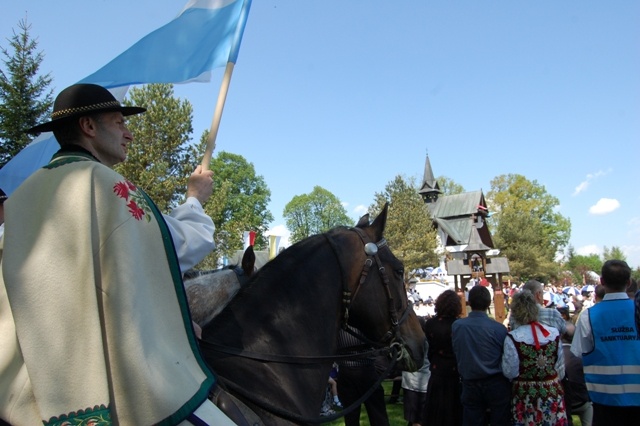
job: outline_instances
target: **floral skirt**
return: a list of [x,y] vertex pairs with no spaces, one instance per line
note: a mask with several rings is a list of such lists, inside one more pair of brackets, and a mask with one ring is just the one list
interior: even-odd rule
[[[543,381],[519,381],[516,379],[512,385],[512,424],[520,426],[554,426],[552,425],[564,426],[568,425],[568,420],[565,408],[563,391],[561,385],[557,380]],[[541,391],[543,388],[549,392]]]

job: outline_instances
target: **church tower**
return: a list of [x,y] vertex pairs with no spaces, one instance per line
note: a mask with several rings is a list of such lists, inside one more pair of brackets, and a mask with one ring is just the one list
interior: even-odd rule
[[428,154],[427,153],[425,164],[422,186],[418,192],[421,196],[426,204],[431,204],[437,202],[438,198],[442,193],[437,182],[434,177]]

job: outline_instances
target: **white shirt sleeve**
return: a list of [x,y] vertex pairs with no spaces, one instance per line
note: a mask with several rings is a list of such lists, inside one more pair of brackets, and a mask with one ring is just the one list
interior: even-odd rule
[[511,338],[507,337],[504,341],[503,347],[502,366],[503,375],[511,381],[519,375],[519,359],[518,355],[517,350]]
[[207,256],[215,247],[215,243],[213,238],[215,230],[215,226],[211,218],[205,213],[203,208],[199,201],[194,197],[189,197],[184,204],[177,207],[168,215],[163,215],[166,222],[171,233],[182,273],[190,269]]
[[575,331],[570,350],[575,356],[581,358],[584,353],[588,353],[592,351],[594,347],[594,344],[589,317],[589,309],[583,309],[580,314],[577,322]]
[[565,377],[565,365],[564,352],[562,343],[561,338],[558,342],[557,361],[556,359],[555,369],[558,375],[558,379],[561,380]]

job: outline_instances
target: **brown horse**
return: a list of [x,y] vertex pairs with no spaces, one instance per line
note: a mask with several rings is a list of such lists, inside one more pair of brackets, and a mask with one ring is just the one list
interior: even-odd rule
[[337,332],[346,323],[359,329],[374,346],[387,349],[400,359],[400,369],[413,370],[423,362],[423,345],[425,337],[406,296],[403,265],[392,253],[383,237],[388,209],[386,205],[381,214],[370,224],[368,215],[363,216],[355,228],[340,227],[308,238],[288,248],[254,274],[222,312],[203,327],[202,348],[206,359],[228,392],[251,408],[260,418],[259,423],[266,425],[287,425],[313,422],[318,417],[333,359],[337,356]]

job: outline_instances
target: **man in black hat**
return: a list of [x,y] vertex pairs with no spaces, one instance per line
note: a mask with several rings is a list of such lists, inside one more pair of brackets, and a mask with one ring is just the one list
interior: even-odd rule
[[[58,155],[65,152],[86,151],[108,167],[112,167],[126,159],[128,143],[132,141],[132,135],[126,136],[127,142],[115,142],[114,146],[107,145],[89,146],[78,145],[69,124],[82,116],[100,117],[96,113],[101,112],[105,113],[119,110],[123,117],[144,112],[145,108],[135,107],[124,107],[106,90],[100,86],[88,84],[77,84],[63,91],[57,98],[51,121],[31,128],[26,132],[34,134],[52,131],[62,147]],[[215,226],[212,220],[204,211],[203,206],[212,193],[213,171],[198,168],[189,178],[187,185],[186,201],[164,217],[171,232],[182,272],[185,272],[193,267],[215,248],[213,237]]]
[[[207,398],[216,381],[201,356],[191,324],[178,261],[170,232],[161,213],[145,193],[110,167],[126,159],[127,147],[134,140],[125,123],[125,116],[145,112],[144,108],[123,106],[105,89],[97,85],[78,84],[63,90],[56,99],[51,121],[33,128],[29,132],[53,131],[61,147],[49,164],[35,173],[16,190],[6,204],[6,224],[0,285],[0,418],[14,425],[43,423],[84,422],[131,424],[177,424],[185,420],[219,425],[232,424]],[[211,188],[212,172],[197,169],[198,187]]]

